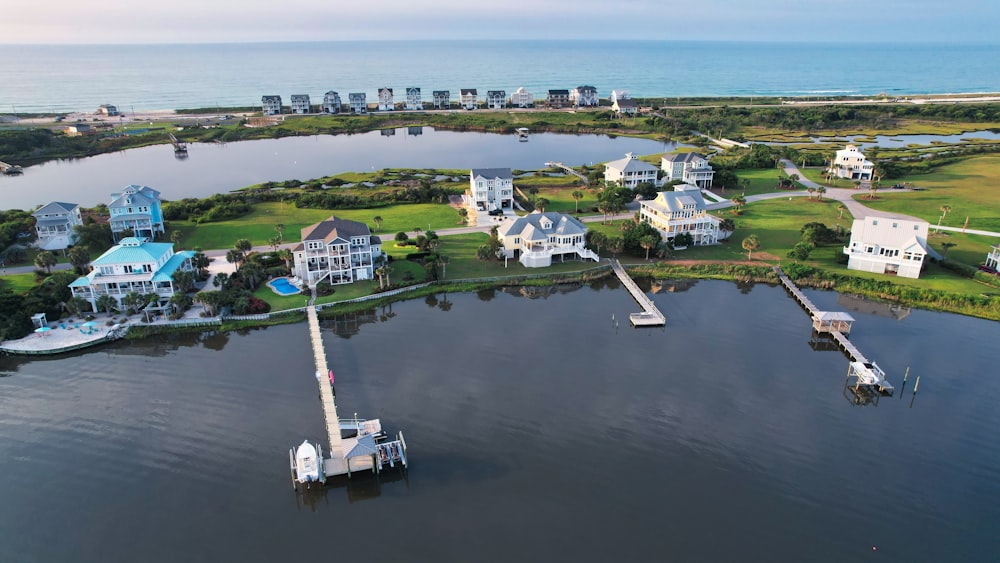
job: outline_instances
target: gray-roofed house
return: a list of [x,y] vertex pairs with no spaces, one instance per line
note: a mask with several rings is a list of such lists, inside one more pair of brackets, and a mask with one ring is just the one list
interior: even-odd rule
[[262,109],[263,115],[276,115],[281,113],[282,107],[282,100],[280,95],[264,95],[262,98]]
[[393,91],[391,88],[383,87],[378,90],[378,111],[394,111]]
[[291,112],[295,114],[307,114],[311,112],[310,96],[306,94],[295,95],[294,93],[291,97]]
[[116,242],[122,233],[130,229],[134,237],[146,237],[151,240],[155,238],[157,232],[164,233],[163,216],[161,207],[160,192],[146,186],[128,185],[122,192],[111,194],[111,202],[108,206],[110,216],[109,223]]
[[565,261],[567,255],[574,259],[599,261],[598,255],[585,247],[587,227],[577,219],[571,216],[555,212],[534,212],[505,223],[498,230],[498,234],[503,244],[503,253],[505,257],[518,259],[525,267],[546,267],[552,264],[553,257],[558,256],[561,261]]
[[329,219],[306,227],[301,230],[302,243],[293,248],[294,265],[293,272],[311,287],[322,281],[332,284],[345,284],[360,280],[373,279],[376,265],[382,255],[380,237],[372,235],[369,227],[364,223],[331,217]]
[[418,87],[408,87],[406,90],[406,95],[405,108],[408,110],[419,110],[423,109],[423,106],[421,98],[421,89]]
[[928,254],[937,259],[942,258],[927,245],[929,225],[927,221],[915,221],[869,215],[863,219],[857,219],[853,222],[849,245],[842,250],[849,258],[848,269],[913,278],[919,278],[924,258]]
[[360,92],[362,93],[349,93],[349,108],[351,113],[360,114],[367,113],[366,93]]
[[506,107],[506,92],[503,90],[488,90],[486,100],[487,108],[492,109],[501,109]]
[[323,110],[325,113],[332,114],[340,113],[342,108],[342,101],[338,92],[332,90],[325,93],[323,103]]
[[172,276],[177,271],[192,271],[195,251],[182,251],[175,253],[171,243],[154,243],[140,237],[127,237],[92,262],[93,269],[88,275],[80,277],[69,285],[73,295],[88,300],[96,312],[96,301],[100,296],[109,295],[118,301],[120,308],[123,297],[133,292],[146,295],[155,294],[159,297],[159,305],[165,305],[175,293]]
[[562,108],[570,105],[569,90],[565,89],[550,89],[547,93],[546,103],[549,108]]
[[703,189],[711,189],[713,180],[714,171],[706,158],[701,154],[694,152],[666,154],[661,157],[661,169],[665,172],[663,182],[676,181],[682,181],[683,183],[695,185]]
[[620,183],[623,187],[634,189],[639,183],[648,182],[657,184],[658,169],[654,166],[639,159],[632,153],[627,153],[625,158],[606,163],[604,177],[606,183]]
[[534,96],[523,87],[518,87],[510,98],[510,104],[512,107],[523,108],[529,108],[534,106]]
[[471,204],[474,209],[486,211],[511,209],[513,205],[513,176],[511,168],[480,168],[470,170],[470,188],[468,196]]
[[467,110],[473,110],[477,108],[478,104],[478,94],[477,89],[460,89],[460,107]]
[[63,250],[75,243],[76,239],[74,228],[83,223],[79,205],[74,203],[56,202],[50,202],[32,213],[36,220],[35,226],[38,239],[38,247],[43,250],[51,251],[56,250]]
[[679,234],[686,233],[691,235],[695,245],[718,244],[721,220],[707,213],[706,203],[701,194],[701,190],[696,186],[681,184],[674,187],[674,191],[660,192],[654,200],[640,202],[640,218],[659,231],[665,240],[671,241]]
[[450,109],[450,91],[446,90],[437,90],[432,92],[433,109]]
[[570,93],[570,102],[577,107],[595,107],[599,105],[599,100],[597,88],[593,86],[586,85],[582,85],[573,89]]
[[632,116],[636,115],[638,111],[638,107],[636,102],[630,98],[624,97],[620,97],[612,102],[612,110],[619,116]]
[[103,104],[99,106],[96,112],[98,115],[113,116],[118,116],[120,113],[116,106],[111,104]]

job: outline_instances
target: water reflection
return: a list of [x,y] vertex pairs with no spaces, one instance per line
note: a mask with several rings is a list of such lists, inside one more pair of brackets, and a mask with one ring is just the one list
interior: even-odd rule
[[871,315],[897,320],[901,320],[909,316],[912,310],[911,308],[887,301],[882,301],[869,298],[863,296],[846,294],[838,294],[837,299],[837,304],[846,310]]
[[345,496],[348,504],[354,504],[360,502],[379,498],[382,494],[383,486],[399,484],[406,489],[410,488],[408,471],[388,471],[377,475],[373,475],[366,473],[353,475],[352,477],[341,476],[328,479],[325,485],[315,483],[313,487],[299,490],[294,493],[296,506],[299,511],[307,509],[313,513],[318,512],[320,508],[328,510],[331,506],[331,496],[333,496],[333,509],[337,510]]

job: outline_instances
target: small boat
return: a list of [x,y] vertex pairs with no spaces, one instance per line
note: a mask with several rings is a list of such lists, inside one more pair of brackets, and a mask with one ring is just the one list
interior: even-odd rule
[[517,128],[516,131],[519,141],[524,142],[528,140],[528,136],[529,130],[528,128]]
[[298,490],[298,485],[302,484],[309,488],[312,483],[325,482],[325,474],[322,461],[322,451],[320,446],[315,446],[305,440],[302,444],[289,450],[291,478],[293,489]]

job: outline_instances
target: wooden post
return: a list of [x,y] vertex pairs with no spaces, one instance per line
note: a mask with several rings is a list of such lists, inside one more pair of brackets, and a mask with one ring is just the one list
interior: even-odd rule
[[920,376],[917,376],[913,392],[913,394],[914,396],[917,392],[919,385],[920,380]]

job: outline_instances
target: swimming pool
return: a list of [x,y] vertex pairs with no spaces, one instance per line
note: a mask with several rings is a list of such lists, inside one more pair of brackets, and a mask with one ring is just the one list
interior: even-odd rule
[[276,293],[280,295],[291,295],[299,293],[301,290],[290,283],[287,277],[280,277],[268,282],[268,286]]

